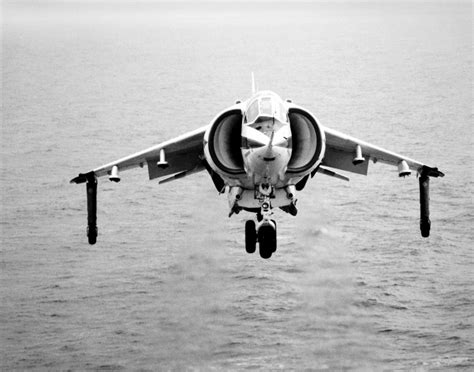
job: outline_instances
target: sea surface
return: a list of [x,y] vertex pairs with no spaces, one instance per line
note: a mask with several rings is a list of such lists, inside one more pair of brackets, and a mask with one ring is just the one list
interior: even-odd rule
[[[474,371],[473,208],[472,2],[340,2],[336,3],[264,2],[223,2],[133,3],[124,2],[61,1],[3,1],[2,8],[1,242],[0,255],[0,370],[310,370],[365,370]],[[123,172],[120,184],[99,180],[98,243],[91,247],[86,240],[86,194],[84,185],[71,185],[68,180],[85,171],[209,123],[219,111],[250,95],[252,70],[260,89],[270,89],[312,111],[322,124],[440,168],[447,177],[431,180],[432,237],[423,240],[419,232],[418,182],[415,176],[400,179],[395,168],[371,163],[368,177],[351,174],[349,183],[318,174],[299,195],[297,218],[277,211],[279,250],[267,261],[244,251],[244,222],[251,215],[242,213],[229,219],[226,196],[218,196],[208,175],[203,172],[163,186],[149,181],[146,168]]]

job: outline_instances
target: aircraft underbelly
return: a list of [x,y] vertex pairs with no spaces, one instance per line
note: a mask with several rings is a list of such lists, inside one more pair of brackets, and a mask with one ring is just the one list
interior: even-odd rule
[[[260,202],[255,190],[243,190],[238,201],[238,206],[244,208],[260,208]],[[284,188],[278,188],[280,189],[275,189],[273,193],[270,197],[271,205],[275,208],[279,207],[288,206],[292,201],[287,197],[287,193]]]
[[248,149],[242,150],[245,171],[248,177],[253,180],[253,185],[258,185],[264,183],[275,186],[284,181],[286,169],[291,155],[291,150],[287,148],[277,146],[273,146],[270,152],[267,148]]

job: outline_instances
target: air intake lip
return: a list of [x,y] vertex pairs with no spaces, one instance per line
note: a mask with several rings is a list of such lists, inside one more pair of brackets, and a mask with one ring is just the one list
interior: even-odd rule
[[213,163],[222,171],[232,175],[239,175],[245,173],[241,151],[241,139],[242,121],[243,117],[240,109],[230,110],[225,112],[215,120],[210,130],[208,140],[208,149]]
[[313,116],[305,110],[298,108],[290,108],[288,113],[289,117],[292,135],[292,154],[288,166],[287,173],[292,174],[305,173],[314,167],[318,160],[322,159],[322,153],[324,150],[324,134]]

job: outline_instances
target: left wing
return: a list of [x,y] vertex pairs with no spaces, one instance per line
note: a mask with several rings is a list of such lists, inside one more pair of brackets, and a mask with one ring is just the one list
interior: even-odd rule
[[144,150],[104,165],[85,173],[81,173],[70,182],[73,183],[82,183],[87,181],[90,176],[101,177],[109,174],[114,182],[120,180],[117,172],[138,167],[142,168],[147,165],[150,180],[170,175],[175,175],[179,174],[183,176],[203,170],[204,166],[202,161],[203,149],[203,139],[207,126],[206,126],[164,142]]
[[203,159],[203,139],[207,127],[203,127],[194,131],[190,132],[147,149],[104,165],[85,173],[81,173],[70,182],[73,183],[86,183],[87,200],[88,220],[87,233],[89,244],[95,244],[98,236],[97,219],[97,178],[108,174],[111,181],[120,182],[119,171],[126,170],[137,167],[142,167],[146,164],[148,168],[149,178],[152,179],[169,175],[173,175],[168,180],[176,179],[205,169],[206,165]]

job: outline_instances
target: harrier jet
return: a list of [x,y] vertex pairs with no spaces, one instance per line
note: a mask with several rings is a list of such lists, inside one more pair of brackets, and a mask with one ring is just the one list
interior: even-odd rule
[[229,205],[229,217],[242,211],[253,213],[256,218],[247,220],[245,226],[245,248],[248,253],[255,253],[258,244],[260,257],[269,259],[277,249],[277,225],[273,217],[273,210],[277,208],[293,216],[297,214],[297,193],[303,190],[310,179],[319,174],[343,180],[349,180],[345,175],[337,174],[335,169],[367,176],[369,161],[385,163],[398,167],[399,177],[405,177],[413,171],[419,175],[420,203],[420,228],[422,237],[428,237],[431,223],[429,217],[429,178],[445,176],[438,169],[323,126],[310,111],[288,100],[284,100],[272,91],[256,91],[252,78],[252,96],[244,101],[240,101],[216,115],[210,124],[131,155],[78,175],[70,183],[86,183],[88,215],[87,237],[90,244],[96,243],[98,233],[97,222],[97,179],[107,175],[111,182],[120,182],[119,173],[135,167],[147,167],[150,180],[159,179],[160,184],[176,180],[200,171],[207,171],[218,193],[227,193]]

